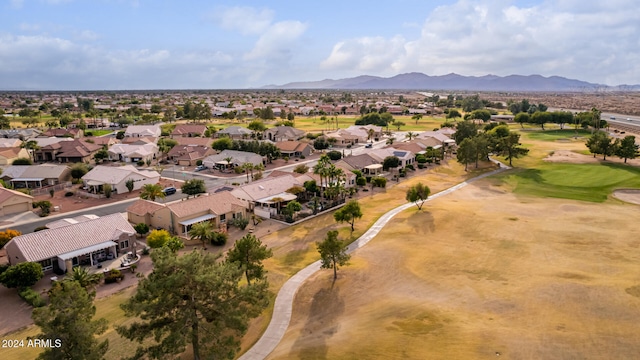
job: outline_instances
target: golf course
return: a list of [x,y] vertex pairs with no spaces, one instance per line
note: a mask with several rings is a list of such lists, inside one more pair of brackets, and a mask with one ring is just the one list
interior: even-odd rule
[[[548,136],[524,130],[521,142],[530,149],[530,156],[514,161],[516,168],[476,182],[453,193],[427,202],[421,211],[414,207],[396,216],[369,244],[352,255],[351,264],[340,269],[335,284],[331,271],[319,271],[299,289],[294,302],[292,320],[284,338],[268,359],[473,359],[503,356],[516,359],[633,358],[640,350],[637,333],[640,316],[640,243],[633,224],[640,214],[640,206],[620,201],[612,196],[613,190],[640,188],[640,174],[637,168],[613,161],[579,162],[573,163],[549,161],[555,151],[570,151],[583,158],[585,135],[575,138],[573,134]],[[387,191],[362,201],[364,213],[375,213],[376,203],[383,202],[391,209],[394,200],[387,198],[392,193],[401,204],[402,190],[419,179],[436,192],[445,187],[432,172],[422,178],[414,178]],[[452,179],[461,176],[457,165],[449,163],[440,173],[448,167]],[[321,228],[308,237],[320,239],[325,229]],[[275,235],[264,240],[280,247]]]

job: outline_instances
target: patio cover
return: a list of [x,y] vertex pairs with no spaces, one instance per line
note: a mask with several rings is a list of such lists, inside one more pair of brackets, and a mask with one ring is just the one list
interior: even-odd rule
[[272,204],[277,202],[272,201],[272,199],[276,198],[280,198],[284,201],[289,201],[298,199],[296,195],[289,193],[286,192],[271,196],[270,196],[256,200],[259,203]]
[[179,224],[187,226],[190,225],[208,220],[212,219],[216,217],[216,215],[212,214],[208,214],[201,216],[191,219],[179,222]]
[[93,245],[66,253],[58,255],[58,259],[59,258],[63,260],[68,260],[78,256],[89,254],[93,252],[117,246],[117,244],[113,241],[108,241]]

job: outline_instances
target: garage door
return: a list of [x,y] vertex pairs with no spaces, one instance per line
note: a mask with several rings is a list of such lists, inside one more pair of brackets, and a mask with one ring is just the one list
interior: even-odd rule
[[7,215],[17,213],[25,212],[30,210],[29,208],[29,204],[27,203],[20,203],[22,204],[18,204],[8,205],[3,207],[3,211],[4,215]]

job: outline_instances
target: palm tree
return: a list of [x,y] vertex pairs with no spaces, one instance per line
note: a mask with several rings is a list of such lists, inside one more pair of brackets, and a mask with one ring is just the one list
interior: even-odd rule
[[392,138],[387,139],[386,144],[388,145],[392,145],[394,143],[395,139],[396,138],[390,137]]
[[409,131],[410,132],[407,132],[406,136],[409,140],[410,142],[413,138],[417,137],[417,134],[413,132]]
[[416,114],[412,116],[412,119],[415,120],[417,126],[419,120],[423,117],[422,114]]
[[162,188],[159,184],[145,184],[142,188],[141,195],[140,193],[140,198],[147,200],[155,201],[157,199],[155,198],[160,198],[164,199],[166,196]]
[[374,134],[375,136],[375,130],[371,128],[367,131],[368,136],[367,140],[373,140],[370,142],[373,142]]
[[35,160],[35,156],[34,151],[39,149],[40,148],[36,140],[28,140],[28,141],[24,141],[21,146],[21,147],[26,149],[30,157],[34,162]]
[[242,169],[246,172],[247,180],[247,182],[250,182],[250,174],[251,172],[251,177],[253,177],[254,164],[250,162],[249,162],[242,164]]
[[313,170],[314,174],[318,174],[320,178],[320,182],[319,186],[320,186],[321,197],[323,197],[323,188],[325,184],[323,181],[329,173],[327,171],[331,161],[327,154],[323,154],[320,158],[315,166],[314,166]]
[[213,235],[214,231],[211,222],[205,221],[206,222],[195,223],[191,228],[188,233],[191,240],[196,239],[202,241],[203,249],[206,250],[205,242],[211,239]]
[[97,273],[93,274],[89,273],[87,269],[82,267],[75,267],[70,275],[70,277],[66,278],[70,281],[77,281],[83,288],[88,289],[93,287],[99,283],[102,278],[102,274]]
[[227,163],[227,167],[229,167],[229,164],[230,166],[232,159],[233,161],[233,157],[225,157],[224,159]]

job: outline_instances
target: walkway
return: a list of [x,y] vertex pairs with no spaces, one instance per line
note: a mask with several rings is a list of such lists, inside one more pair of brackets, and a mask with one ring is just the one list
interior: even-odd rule
[[[245,360],[264,359],[272,352],[282,339],[289,325],[291,319],[293,302],[296,292],[307,279],[321,269],[319,259],[298,272],[285,283],[280,290],[276,298],[272,318],[266,330],[262,336],[239,360]],[[360,237],[346,248],[349,254],[362,247],[372,240],[393,217],[403,211],[415,205],[414,203],[407,203],[389,211],[383,215]],[[493,162],[498,164],[500,168],[463,182],[452,187],[430,196],[426,201],[430,201],[446,195],[476,181],[503,171],[511,168],[492,159]]]

